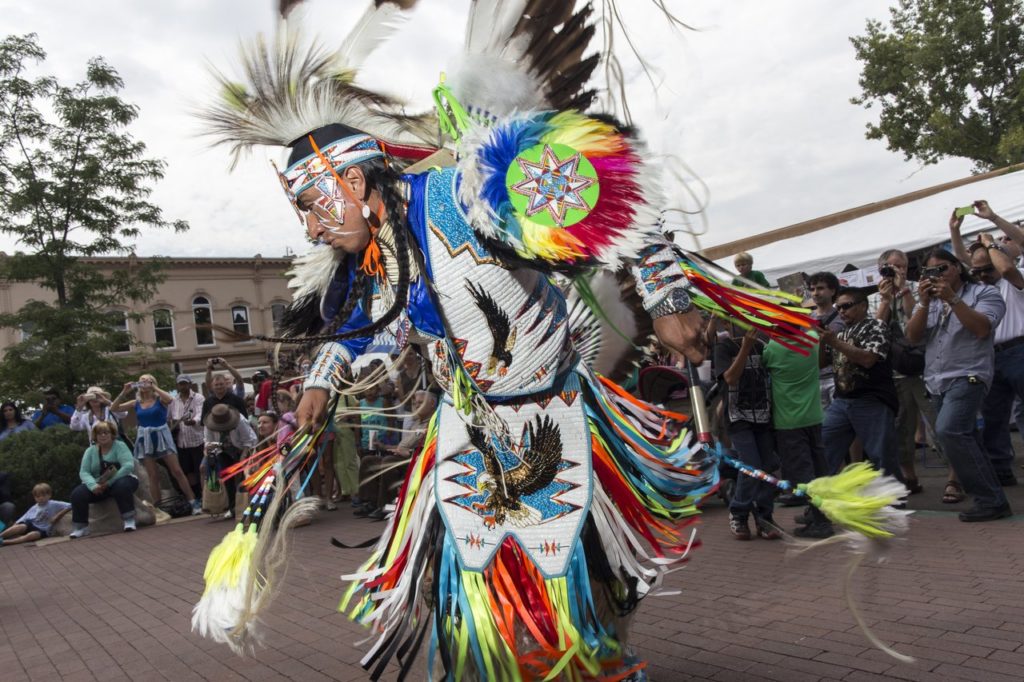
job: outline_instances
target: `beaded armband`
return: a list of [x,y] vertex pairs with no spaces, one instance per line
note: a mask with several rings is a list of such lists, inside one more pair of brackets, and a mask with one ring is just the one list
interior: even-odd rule
[[303,385],[303,389],[319,388],[329,391],[336,390],[338,380],[345,369],[349,367],[351,360],[348,350],[338,342],[331,342],[324,345],[320,350]]
[[687,290],[690,284],[679,262],[679,256],[668,242],[651,244],[642,251],[638,260],[631,268],[636,280],[636,289],[642,300],[645,309],[654,318],[678,312],[684,312],[692,306]]

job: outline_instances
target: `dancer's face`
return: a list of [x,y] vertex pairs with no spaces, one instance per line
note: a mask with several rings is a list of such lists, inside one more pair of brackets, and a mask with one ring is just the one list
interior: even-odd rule
[[303,217],[308,235],[311,240],[324,242],[347,253],[357,253],[365,249],[370,240],[369,222],[362,215],[361,206],[351,200],[353,196],[362,199],[366,194],[365,177],[357,167],[350,167],[342,171],[341,179],[348,186],[348,193],[331,173],[324,173],[313,186],[305,190],[296,197],[296,205]]

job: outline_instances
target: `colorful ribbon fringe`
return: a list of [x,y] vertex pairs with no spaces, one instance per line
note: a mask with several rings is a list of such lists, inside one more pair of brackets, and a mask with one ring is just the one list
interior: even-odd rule
[[459,680],[472,674],[486,680],[588,679],[621,680],[642,668],[623,649],[614,614],[624,615],[636,607],[638,600],[659,586],[667,567],[684,559],[695,543],[686,526],[698,512],[696,502],[717,486],[715,459],[697,457],[704,452],[681,426],[686,417],[639,402],[607,380],[585,376],[583,394],[592,437],[595,477],[592,503],[583,535],[571,541],[569,566],[565,575],[546,578],[514,539],[507,537],[483,572],[462,569],[453,538],[448,536],[436,510],[433,489],[433,469],[437,453],[436,419],[430,424],[425,447],[409,467],[394,513],[376,550],[353,580],[340,606],[352,618],[377,630],[377,640],[362,662],[377,680],[392,657],[398,656],[404,678],[429,629],[430,670],[439,659],[446,679]]

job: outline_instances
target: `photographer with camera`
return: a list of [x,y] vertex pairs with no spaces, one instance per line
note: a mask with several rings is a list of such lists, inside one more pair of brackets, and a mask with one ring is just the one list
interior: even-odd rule
[[229,385],[233,393],[238,397],[244,399],[245,395],[245,382],[239,371],[231,365],[223,357],[212,357],[207,360],[205,379],[205,384],[208,398],[213,389],[214,375],[215,370],[220,370],[218,374],[228,373],[233,381],[229,381]]
[[893,341],[892,355],[893,377],[898,399],[896,424],[899,464],[910,495],[924,491],[917,478],[914,461],[917,445],[916,430],[923,414],[928,435],[934,435],[935,412],[929,401],[922,374],[924,367],[922,348],[910,346],[905,339],[906,326],[917,300],[915,290],[918,283],[907,278],[909,260],[905,253],[897,249],[888,249],[881,254],[878,260],[880,279],[877,292],[869,298],[869,315],[889,325]]
[[[1006,305],[1006,312],[994,333],[994,375],[982,408],[984,422],[983,443],[1001,486],[1011,486],[1018,482],[1013,471],[1014,452],[1011,442],[1009,426],[1014,399],[1024,399],[1024,271],[1019,269],[1009,248],[995,240],[992,235],[984,233],[969,247],[970,272],[982,282],[997,288]],[[976,215],[990,221],[1011,237],[1020,233],[1018,228],[993,212],[986,201],[981,200],[972,205]],[[955,213],[951,220],[951,228],[955,224],[958,233],[960,220]],[[1024,419],[1018,419],[1019,429],[1024,432]]]
[[[205,421],[213,407],[219,404],[225,404],[240,412],[243,417],[249,417],[244,398],[244,383],[239,372],[220,357],[214,357],[207,360],[207,370],[205,379],[208,392],[202,409],[201,421]],[[243,392],[239,395],[237,386],[242,386]],[[215,367],[227,370],[214,372]],[[232,377],[236,388],[232,391]]]
[[111,411],[112,400],[109,393],[98,386],[90,386],[86,392],[77,397],[75,413],[71,416],[70,429],[74,431],[87,431],[91,436],[93,427],[100,422],[110,422],[118,426],[118,433],[121,433],[120,420],[127,416],[127,411]]
[[994,287],[975,282],[963,263],[944,249],[935,249],[928,255],[918,288],[919,300],[907,325],[906,334],[911,343],[927,342],[924,379],[936,407],[936,432],[943,450],[965,491],[975,497],[973,507],[958,517],[965,522],[988,521],[1011,516],[1010,508],[977,432],[977,414],[993,378],[994,362],[993,336],[1006,311],[1005,302]]
[[204,404],[202,396],[192,390],[192,380],[189,375],[183,374],[177,377],[176,384],[177,392],[168,409],[168,420],[178,451],[180,464],[196,497],[201,499],[201,480],[199,472],[203,456],[204,437],[202,424],[200,420]]
[[[240,461],[257,443],[257,435],[246,419],[242,418],[240,412],[225,404],[221,403],[214,406],[204,421],[204,448],[206,455],[204,467],[216,473]],[[234,518],[236,502],[238,477],[232,477],[223,482],[227,495],[228,508],[222,517],[226,519]]]

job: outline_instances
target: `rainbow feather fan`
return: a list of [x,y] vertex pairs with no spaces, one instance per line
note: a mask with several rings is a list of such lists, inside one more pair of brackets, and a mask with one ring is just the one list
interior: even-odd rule
[[654,207],[660,194],[655,179],[645,167],[640,143],[608,122],[571,112],[533,112],[504,119],[489,127],[471,127],[460,141],[461,200],[472,225],[484,236],[510,245],[520,257],[561,265],[616,264],[627,258],[635,258],[648,240],[660,234],[659,216]]

